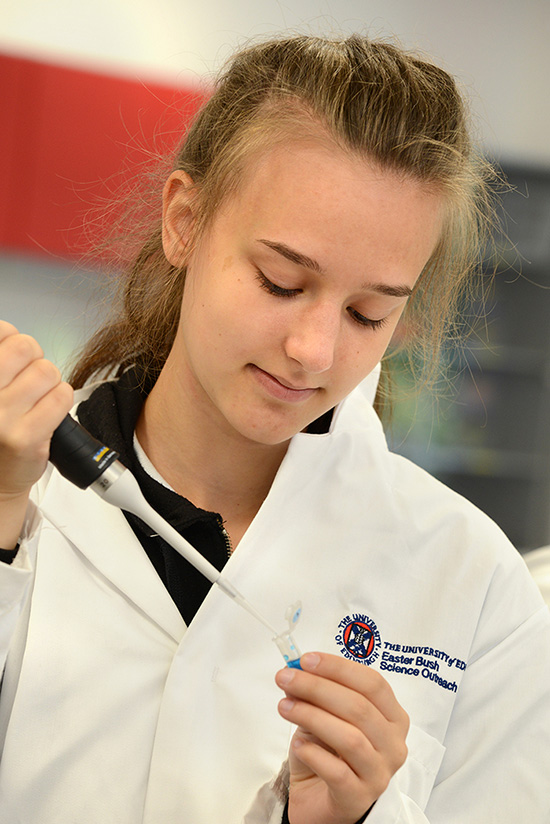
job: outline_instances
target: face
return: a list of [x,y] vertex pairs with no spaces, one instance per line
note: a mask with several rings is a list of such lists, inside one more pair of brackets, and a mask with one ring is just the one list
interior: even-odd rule
[[[193,404],[193,419],[235,437],[264,444],[282,444],[340,401],[380,362],[416,281],[437,243],[442,223],[442,202],[421,183],[403,178],[332,148],[299,144],[272,150],[249,169],[237,195],[227,200],[189,257],[179,330],[169,360],[179,404]],[[181,262],[190,212],[177,175],[166,188],[165,251],[172,262]]]

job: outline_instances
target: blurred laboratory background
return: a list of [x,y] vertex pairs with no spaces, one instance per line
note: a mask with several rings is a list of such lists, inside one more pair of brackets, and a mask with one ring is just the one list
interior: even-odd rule
[[89,255],[100,236],[112,213],[107,206],[129,169],[147,174],[147,162],[171,146],[208,91],[208,83],[227,56],[247,39],[287,30],[325,34],[360,31],[375,37],[395,38],[405,46],[422,52],[457,76],[469,99],[480,144],[512,184],[501,200],[502,229],[487,260],[488,273],[497,264],[496,282],[485,306],[486,319],[463,352],[448,350],[449,379],[433,393],[412,397],[405,387],[389,435],[393,448],[421,464],[490,514],[522,552],[550,543],[550,99],[550,0],[319,0],[211,2],[193,3],[188,0],[102,0],[86,4],[69,0],[2,0],[0,18],[0,316],[38,338],[49,357],[65,370],[72,354],[95,329],[108,307],[112,282],[103,269],[101,252]]

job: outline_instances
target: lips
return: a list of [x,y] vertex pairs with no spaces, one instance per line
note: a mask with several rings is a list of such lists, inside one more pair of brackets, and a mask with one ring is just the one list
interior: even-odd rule
[[315,389],[318,387],[298,386],[294,385],[288,381],[281,378],[275,375],[269,374],[271,373],[266,373],[284,387],[291,390],[300,392],[301,391],[310,391]]
[[304,387],[296,386],[282,378],[277,377],[252,364],[251,363],[250,367],[254,376],[257,381],[268,394],[280,400],[292,402],[300,402],[308,399],[318,391],[319,387]]

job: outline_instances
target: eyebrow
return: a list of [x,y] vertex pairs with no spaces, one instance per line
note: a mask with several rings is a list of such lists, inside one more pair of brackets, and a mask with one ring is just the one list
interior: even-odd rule
[[[264,239],[258,239],[258,241],[291,262],[298,265],[316,272],[323,275],[327,274],[317,261],[283,243]],[[412,289],[405,284],[401,285],[393,286],[383,283],[366,283],[361,286],[366,290],[373,291],[387,296],[396,297],[410,297],[412,293]]]
[[320,274],[326,274],[318,262],[304,254],[297,251],[289,247],[284,243],[272,241],[264,239],[258,241],[290,261],[305,268],[315,271]]

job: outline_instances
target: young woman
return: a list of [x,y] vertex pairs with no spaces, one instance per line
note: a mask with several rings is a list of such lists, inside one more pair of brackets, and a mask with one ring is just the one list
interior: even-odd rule
[[389,453],[372,403],[381,360],[401,319],[402,334],[435,353],[471,278],[487,202],[483,166],[469,143],[462,100],[447,73],[390,45],[355,36],[341,42],[300,36],[257,45],[235,56],[182,145],[163,191],[163,209],[128,273],[122,309],[91,343],[71,376],[78,393],[75,415],[94,435],[118,451],[152,505],[210,560],[275,625],[283,625],[285,607],[301,599],[304,616],[295,634],[304,650],[300,669],[278,669],[278,653],[266,632],[139,520],[70,485],[47,462],[51,434],[73,403],[72,391],[34,342],[5,321],[0,324],[0,512],[2,643],[7,658],[1,696],[0,818],[8,824],[76,822],[227,824],[353,824],[357,822],[546,822],[550,811],[547,777],[550,754],[550,635],[547,611],[518,554],[486,516],[405,460]]

